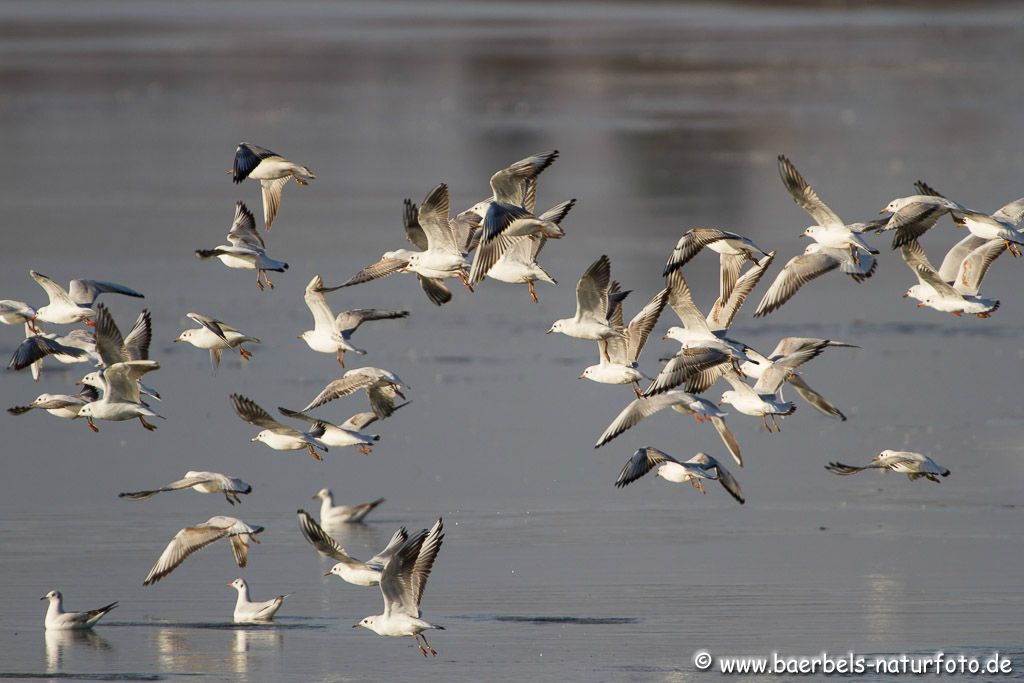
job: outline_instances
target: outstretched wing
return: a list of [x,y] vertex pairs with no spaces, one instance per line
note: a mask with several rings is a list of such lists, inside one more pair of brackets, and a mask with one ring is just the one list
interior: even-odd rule
[[233,407],[237,415],[245,422],[264,429],[277,430],[284,428],[284,425],[278,422],[264,409],[251,400],[238,394],[231,394],[230,399]]
[[301,531],[308,542],[320,553],[338,561],[353,559],[338,542],[323,530],[313,517],[300,508],[297,512]]
[[145,578],[143,585],[148,586],[160,580],[174,570],[189,556],[228,534],[228,528],[207,525],[203,524],[195,527],[188,527],[181,530],[174,536]]
[[811,215],[818,225],[825,227],[845,227],[844,223],[835,212],[822,201],[813,189],[809,186],[790,160],[783,155],[779,155],[778,162],[780,175],[785,186],[797,204]]
[[654,467],[666,462],[679,462],[667,454],[653,447],[644,447],[637,450],[622,469],[615,483],[616,488],[623,487],[642,477]]

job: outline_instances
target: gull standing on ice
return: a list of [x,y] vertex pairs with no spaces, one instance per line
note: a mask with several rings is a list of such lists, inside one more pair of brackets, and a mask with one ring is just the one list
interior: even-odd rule
[[[365,627],[381,636],[400,637],[413,636],[422,654],[426,657],[428,651],[436,657],[437,653],[422,634],[427,629],[445,630],[443,626],[429,623],[421,618],[420,604],[427,580],[444,538],[442,518],[438,520],[429,531],[423,530],[407,541],[385,565],[380,578],[380,586],[384,601],[384,613],[366,617],[352,627]],[[424,645],[418,644],[421,637]]]
[[183,528],[173,537],[145,578],[143,585],[148,586],[162,579],[183,563],[188,556],[223,538],[229,538],[233,555],[238,566],[244,568],[247,564],[249,541],[259,544],[255,536],[264,530],[262,526],[251,526],[236,518],[224,516],[215,516],[204,522],[192,527]]
[[67,612],[63,610],[62,595],[58,590],[52,590],[39,599],[49,601],[44,623],[46,630],[77,630],[90,629],[105,615],[118,606],[117,601],[103,607],[85,612]]
[[851,466],[836,462],[831,462],[826,466],[827,470],[840,475],[849,475],[868,469],[875,469],[888,470],[906,474],[911,481],[921,478],[925,478],[936,483],[940,483],[939,476],[946,477],[950,475],[950,470],[939,465],[930,458],[920,453],[904,451],[883,450],[865,466]]
[[135,500],[144,500],[163,492],[183,490],[190,488],[199,493],[222,493],[230,504],[240,503],[239,496],[251,493],[252,489],[251,485],[238,478],[230,477],[221,473],[201,471],[187,471],[182,479],[177,480],[157,489],[120,493],[119,497]]
[[775,311],[788,301],[803,286],[816,278],[838,268],[844,273],[848,274],[855,282],[860,283],[873,275],[877,267],[877,259],[869,253],[859,254],[856,259],[851,254],[850,249],[829,247],[816,242],[807,246],[804,253],[793,258],[784,266],[760,302],[753,317],[760,317]]
[[324,525],[329,525],[343,523],[361,523],[368,514],[383,502],[385,498],[379,498],[371,502],[353,506],[339,505],[334,505],[333,494],[329,488],[323,488],[312,497],[313,500],[321,500],[320,523]]
[[352,346],[351,338],[354,333],[364,322],[370,321],[407,318],[410,312],[372,309],[357,309],[343,312],[335,317],[324,296],[324,292],[336,291],[339,287],[326,288],[320,275],[316,275],[305,288],[304,301],[314,317],[314,329],[305,331],[299,336],[312,350],[324,353],[334,353],[339,364],[345,366],[344,358],[346,350],[364,356],[366,351]]
[[173,342],[186,342],[197,348],[209,350],[212,368],[214,372],[219,368],[222,352],[226,349],[236,348],[243,360],[249,360],[253,354],[241,345],[245,343],[261,343],[259,339],[240,332],[228,324],[208,316],[193,312],[188,312],[187,317],[201,326],[197,329],[190,329],[183,331]]
[[232,170],[228,171],[232,176],[233,182],[237,184],[248,178],[260,181],[262,193],[265,223],[265,229],[269,231],[279,208],[282,190],[289,180],[293,178],[298,185],[307,185],[309,179],[316,179],[314,173],[306,167],[298,165],[267,149],[244,142],[237,146]]
[[[380,440],[380,436],[363,433],[359,431],[378,419],[374,412],[364,412],[354,415],[341,425],[335,425],[327,421],[310,416],[303,412],[294,411],[279,406],[278,411],[286,417],[303,421],[310,424],[323,426],[324,434],[318,439],[327,446],[341,448],[355,445],[362,454],[369,455],[372,451],[372,446],[375,442]],[[401,404],[395,410],[407,404]]]
[[[575,338],[594,341],[599,341],[624,335],[621,330],[615,330],[609,322],[610,307],[609,298],[611,285],[610,274],[610,259],[604,254],[591,265],[577,283],[576,290],[576,312],[574,317],[556,320],[546,334],[557,332]],[[617,293],[617,298],[621,301],[629,292]],[[605,360],[610,362],[605,349]]]
[[901,247],[901,256],[917,277],[919,283],[909,288],[902,296],[919,300],[918,307],[927,307],[959,317],[965,313],[972,314],[979,318],[988,318],[1000,305],[999,301],[978,296],[981,282],[993,261],[1007,249],[1007,243],[1000,239],[992,239],[984,242],[964,258],[952,284],[947,283],[933,267],[918,242],[914,240]]
[[209,249],[199,249],[195,251],[197,257],[204,260],[217,257],[227,268],[257,270],[257,285],[260,290],[264,290],[264,280],[271,289],[275,287],[269,278],[267,271],[283,272],[289,268],[287,263],[267,257],[265,242],[256,229],[254,217],[242,201],[237,201],[233,222],[227,235],[228,245],[222,245]]
[[332,537],[306,512],[300,508],[297,512],[302,533],[309,543],[322,555],[333,559],[337,562],[324,576],[335,576],[352,585],[371,586],[379,584],[383,568],[407,539],[407,533],[404,527],[400,527],[394,534],[384,550],[365,562],[359,560],[349,555],[341,545]]
[[74,395],[52,394],[45,393],[41,394],[28,405],[8,408],[7,412],[12,415],[22,415],[34,409],[44,410],[54,416],[66,419],[77,419],[81,407],[98,399],[100,395],[96,389],[87,385],[79,394]]
[[272,621],[274,616],[283,604],[284,600],[291,594],[280,595],[267,601],[255,602],[250,600],[248,585],[244,578],[238,578],[226,586],[235,588],[238,594],[236,603],[233,613],[233,623],[264,623]]
[[633,384],[635,393],[640,396],[638,382],[646,377],[638,370],[638,359],[668,299],[668,290],[663,288],[631,321],[623,331],[623,314],[621,301],[615,302],[610,320],[611,327],[621,335],[598,341],[600,363],[586,368],[579,378],[606,384]]
[[395,405],[395,397],[406,398],[401,389],[404,383],[398,376],[389,371],[373,367],[365,367],[349,370],[341,377],[329,383],[301,412],[307,412],[337,398],[347,396],[361,389],[366,391],[373,413],[380,419],[390,416],[400,407]]
[[637,450],[622,469],[614,485],[619,489],[637,480],[657,466],[656,475],[673,483],[689,483],[702,493],[706,493],[702,481],[704,479],[717,480],[734,499],[741,504],[745,503],[745,497],[738,483],[724,466],[714,458],[702,452],[685,461],[680,461],[654,447],[644,447]]
[[724,301],[729,297],[738,278],[744,261],[748,260],[757,265],[759,261],[754,252],[767,256],[770,255],[748,239],[737,234],[710,227],[699,227],[688,230],[679,240],[670,255],[663,272],[665,277],[680,269],[705,247],[720,254],[720,288],[719,299]]
[[323,461],[317,449],[327,452],[329,448],[318,439],[325,432],[323,424],[316,423],[310,431],[305,433],[277,422],[268,412],[249,399],[237,394],[230,394],[230,400],[237,414],[244,422],[263,428],[256,436],[251,438],[252,442],[261,441],[273,449],[281,451],[306,449],[310,456],[317,460]]
[[50,302],[36,311],[36,319],[55,324],[71,324],[77,322],[91,323],[88,319],[95,315],[93,307],[98,297],[105,293],[115,293],[138,298],[144,298],[143,294],[119,284],[108,282],[83,279],[71,280],[67,291],[50,278],[35,271],[29,271],[32,278],[41,286],[48,296]]
[[[771,367],[757,382],[753,388],[745,383],[736,371],[730,368],[725,371],[724,377],[733,389],[723,393],[721,402],[729,404],[741,413],[752,416],[760,416],[767,431],[782,431],[774,415],[789,416],[797,410],[795,404],[783,401],[776,396],[778,391],[791,369],[784,367]],[[771,418],[771,427],[767,420]]]

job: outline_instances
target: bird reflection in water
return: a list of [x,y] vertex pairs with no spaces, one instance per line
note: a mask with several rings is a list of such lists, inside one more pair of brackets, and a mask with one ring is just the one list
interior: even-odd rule
[[85,647],[98,651],[110,650],[111,646],[108,641],[90,629],[85,630],[48,630],[44,631],[45,637],[46,665],[48,673],[58,673],[64,668],[65,653],[76,647],[81,648]]

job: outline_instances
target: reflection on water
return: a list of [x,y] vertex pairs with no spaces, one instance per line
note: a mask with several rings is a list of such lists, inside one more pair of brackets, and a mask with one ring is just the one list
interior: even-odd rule
[[279,651],[283,648],[284,640],[283,632],[273,627],[263,627],[259,628],[240,628],[234,631],[231,650],[234,671],[246,674],[249,670],[250,652],[263,652],[275,650]]
[[62,672],[65,668],[64,658],[66,653],[73,648],[83,647],[101,651],[111,649],[109,642],[91,629],[84,630],[44,630],[46,661],[46,670],[50,673]]

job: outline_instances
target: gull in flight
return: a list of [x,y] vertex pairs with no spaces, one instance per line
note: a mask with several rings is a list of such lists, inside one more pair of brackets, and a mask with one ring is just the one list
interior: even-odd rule
[[469,290],[474,291],[465,271],[469,265],[465,258],[463,249],[449,219],[449,195],[448,186],[443,183],[433,188],[423,201],[418,210],[418,221],[427,243],[427,250],[409,253],[403,271],[416,273],[423,280],[443,280],[449,278],[458,278]]
[[852,259],[857,262],[861,251],[875,255],[879,252],[864,241],[860,234],[868,230],[881,228],[883,222],[847,224],[829,207],[822,201],[814,190],[806,182],[789,159],[782,155],[778,157],[779,172],[783,182],[796,204],[806,211],[818,223],[805,229],[801,236],[809,237],[822,246],[841,249],[848,249]]
[[49,299],[49,304],[36,310],[36,319],[55,324],[70,324],[81,321],[91,325],[90,319],[95,315],[93,307],[98,297],[105,293],[115,293],[142,299],[144,295],[130,288],[114,283],[83,279],[75,279],[70,282],[68,290],[64,289],[50,278],[30,269],[30,276],[43,288]]
[[718,480],[729,494],[740,504],[745,503],[745,497],[738,483],[724,466],[716,459],[702,452],[685,461],[680,461],[654,447],[644,447],[637,450],[622,469],[614,485],[619,489],[637,480],[657,466],[655,475],[674,483],[689,483],[702,493],[706,493],[702,480]]
[[301,412],[307,412],[337,398],[347,396],[361,389],[366,391],[373,413],[380,419],[390,416],[400,406],[395,406],[395,397],[406,398],[400,389],[404,384],[398,376],[389,371],[373,367],[365,367],[349,370],[341,377],[329,383]]
[[222,493],[229,504],[241,503],[239,496],[251,493],[252,489],[251,485],[240,479],[214,472],[198,471],[187,471],[182,479],[177,480],[157,489],[120,493],[119,497],[134,500],[143,500],[153,497],[159,493],[191,489],[200,493]]
[[[423,530],[404,543],[385,565],[380,577],[380,586],[384,601],[384,612],[379,615],[368,616],[352,626],[366,628],[382,636],[396,637],[413,636],[425,658],[428,651],[436,657],[437,653],[422,634],[427,629],[445,630],[443,626],[430,623],[421,618],[420,604],[425,586],[444,537],[442,519],[438,519],[429,531]],[[421,637],[424,645],[418,644]]]
[[279,595],[267,601],[257,602],[250,601],[249,587],[244,578],[238,578],[226,586],[235,588],[238,594],[236,603],[233,613],[233,623],[264,623],[272,621],[274,616],[282,606],[284,601],[290,594]]
[[75,395],[56,394],[42,393],[28,405],[8,408],[7,412],[12,415],[22,415],[34,409],[41,409],[54,416],[66,419],[77,419],[81,407],[98,399],[99,395],[98,391],[90,386],[85,386],[80,393]]
[[894,199],[879,212],[890,215],[885,225],[877,229],[879,233],[893,231],[892,249],[896,249],[920,237],[934,226],[942,216],[948,213],[956,220],[954,212],[967,210],[963,206],[940,195],[922,182],[918,181],[915,186],[920,194]]
[[869,469],[889,470],[906,474],[912,482],[921,477],[940,484],[939,476],[946,477],[950,475],[950,470],[939,465],[930,458],[920,453],[905,451],[883,450],[865,466],[851,466],[836,462],[831,462],[826,466],[827,470],[840,475],[848,475]]
[[321,524],[328,525],[343,523],[361,523],[368,514],[383,502],[385,498],[379,498],[374,501],[353,506],[339,505],[334,505],[333,494],[329,488],[323,488],[312,497],[313,500],[321,500],[320,520]]
[[663,272],[665,277],[680,269],[705,247],[720,254],[720,288],[719,299],[723,301],[728,299],[738,278],[744,262],[749,260],[756,265],[760,262],[755,252],[767,257],[769,254],[748,239],[737,234],[710,227],[698,227],[689,230],[680,238],[670,255]]
[[407,539],[407,533],[404,527],[399,528],[394,534],[384,550],[365,562],[359,560],[349,555],[341,545],[332,537],[306,512],[300,508],[297,512],[302,533],[309,543],[322,555],[333,559],[337,562],[324,576],[335,575],[347,583],[360,586],[379,585],[383,568]]
[[[619,335],[598,341],[600,363],[586,368],[579,378],[606,384],[633,384],[635,393],[640,397],[639,381],[646,378],[638,369],[638,359],[668,299],[668,289],[663,289],[632,319],[627,327],[623,329],[622,301],[612,303],[613,310],[610,319],[610,325]],[[610,295],[617,293],[617,283],[610,289]]]
[[64,612],[61,592],[53,589],[39,599],[49,601],[44,623],[46,630],[77,630],[90,629],[104,616],[119,605],[117,601],[103,607],[85,612]]
[[32,332],[34,333],[38,331],[34,324],[37,315],[35,309],[24,302],[12,300],[0,300],[0,322],[8,325],[21,324],[23,323],[29,325]]
[[492,197],[477,204],[468,211],[482,217],[482,235],[474,257],[469,276],[469,284],[475,284],[481,281],[502,256],[517,240],[531,236],[557,239],[564,236],[564,231],[553,219],[536,217],[527,205],[534,203],[535,183],[538,175],[555,161],[559,151],[554,150],[523,159],[495,173],[491,178]]
[[274,286],[268,277],[268,271],[284,272],[289,267],[287,263],[270,258],[267,254],[265,242],[256,229],[254,217],[242,201],[237,202],[233,221],[227,237],[228,245],[222,245],[209,249],[200,249],[195,252],[198,258],[205,259],[216,257],[227,267],[237,269],[257,270],[257,285],[260,290],[264,290],[264,281],[272,290]]
[[327,452],[328,448],[319,438],[325,431],[324,426],[318,422],[309,432],[303,432],[279,423],[264,409],[249,399],[238,394],[231,394],[230,399],[237,415],[245,422],[262,428],[261,432],[251,438],[252,442],[263,442],[272,449],[281,451],[306,449],[309,455],[319,461],[323,461],[317,449]]
[[693,394],[679,390],[672,390],[650,397],[638,397],[623,409],[607,428],[595,444],[595,449],[600,447],[636,425],[645,418],[669,407],[682,415],[693,415],[697,422],[710,421],[737,463],[742,467],[743,460],[739,445],[724,419],[727,414],[709,401]]
[[809,282],[837,268],[851,277],[855,282],[859,283],[872,276],[877,268],[877,259],[869,253],[861,254],[854,258],[849,250],[825,246],[816,242],[807,246],[804,253],[793,258],[784,266],[760,302],[753,317],[760,317],[775,311],[792,298],[799,289]]
[[[612,311],[610,304],[610,291],[611,287],[610,272],[610,259],[604,254],[591,265],[577,283],[576,290],[576,298],[577,304],[575,317],[556,320],[546,334],[559,333],[579,339],[598,341],[622,336],[623,332],[613,328],[609,320],[609,315]],[[615,293],[614,302],[621,302],[629,292]],[[604,360],[611,362],[604,348]]]
[[[998,300],[982,298],[978,294],[981,282],[994,260],[1007,249],[1007,243],[999,238],[983,242],[964,257],[953,282],[949,283],[934,269],[920,245],[915,239],[901,247],[901,256],[917,277],[918,283],[907,290],[902,296],[919,300],[918,307],[927,307],[959,317],[965,313],[974,315],[979,318],[987,318],[1001,305]],[[969,239],[981,239],[972,235]]]
[[248,178],[258,180],[261,185],[265,224],[265,229],[269,231],[279,208],[282,190],[289,180],[293,178],[298,185],[307,185],[309,180],[316,177],[308,167],[298,165],[267,149],[243,141],[236,149],[233,168],[227,172],[233,175],[232,180],[237,184]]
[[[776,394],[792,369],[780,362],[765,371],[753,388],[745,383],[736,371],[729,367],[722,375],[733,388],[723,394],[720,402],[730,404],[741,413],[752,416],[760,416],[767,431],[782,431],[774,415],[789,416],[797,410],[795,404],[781,400]],[[771,427],[767,420],[771,418]]]
[[[354,415],[341,425],[336,425],[321,419],[315,418],[303,412],[294,411],[279,406],[278,411],[284,416],[306,422],[313,425],[321,425],[324,429],[324,433],[318,439],[327,446],[341,448],[355,445],[362,454],[369,455],[372,451],[372,446],[381,436],[363,433],[359,431],[378,419],[374,412],[364,412]],[[401,403],[396,409],[406,405]]]
[[189,312],[186,316],[201,326],[196,329],[184,330],[173,342],[186,342],[197,348],[209,350],[211,362],[214,374],[219,367],[222,352],[227,349],[236,348],[243,360],[249,360],[253,354],[241,345],[245,343],[261,343],[259,339],[240,332],[231,326],[214,318],[199,313]]
[[[42,361],[45,357],[50,356],[63,363],[77,363],[89,361],[91,356],[88,350],[79,345],[73,346],[69,344],[82,340],[73,340],[72,336],[61,337],[51,334],[38,333],[29,335],[15,350],[7,366],[9,370],[20,370],[32,366],[34,378],[38,380],[39,370]],[[26,333],[31,330],[26,323]],[[73,332],[81,332],[80,329]]]
[[[96,356],[98,365],[103,369],[128,361],[148,361],[152,335],[152,320],[148,310],[143,310],[133,325],[127,337],[123,336],[106,307],[101,304],[96,307],[95,331],[91,338],[91,352]],[[79,383],[103,391],[104,383],[100,371],[87,374]],[[145,385],[138,379],[137,383],[140,394],[145,394],[162,401],[160,394],[154,389]],[[148,407],[148,404],[140,400],[141,404]]]
[[173,537],[144,580],[143,585],[148,586],[162,579],[183,563],[190,555],[223,538],[229,538],[233,555],[238,566],[244,568],[247,564],[249,542],[259,543],[255,536],[263,531],[262,526],[251,526],[236,518],[224,516],[215,516],[195,526],[183,528]]
[[809,386],[800,374],[794,371],[798,367],[817,356],[828,347],[847,348],[860,348],[855,345],[827,339],[788,337],[780,340],[770,355],[766,357],[749,348],[747,352],[752,360],[742,363],[739,369],[748,377],[759,381],[766,372],[782,371],[786,376],[785,381],[789,383],[799,395],[821,413],[845,421],[846,417],[838,408]]
[[299,336],[312,350],[324,353],[334,353],[339,364],[344,367],[345,352],[349,351],[364,356],[366,351],[352,346],[351,338],[354,333],[364,322],[379,320],[399,319],[408,317],[409,311],[398,311],[371,309],[357,309],[343,312],[335,317],[324,296],[324,292],[336,291],[339,287],[326,288],[320,275],[316,275],[305,288],[304,299],[314,318],[314,329],[305,331]]

